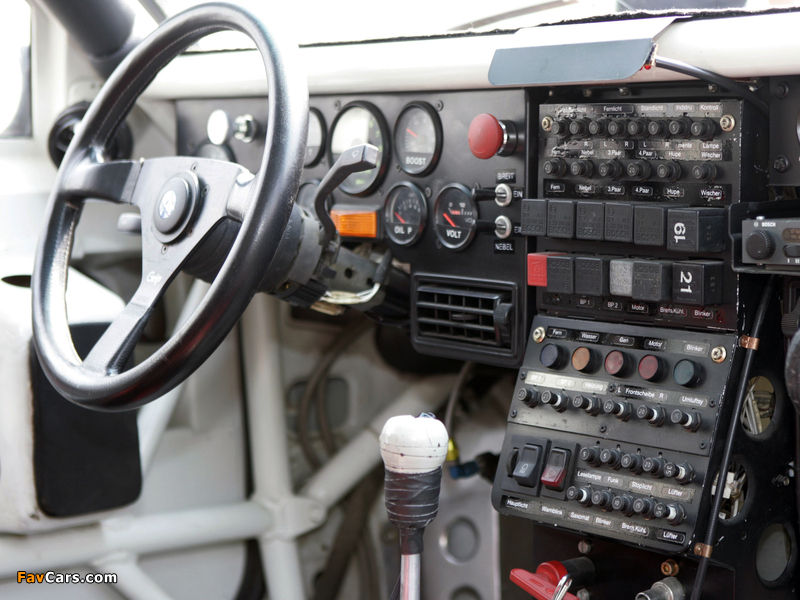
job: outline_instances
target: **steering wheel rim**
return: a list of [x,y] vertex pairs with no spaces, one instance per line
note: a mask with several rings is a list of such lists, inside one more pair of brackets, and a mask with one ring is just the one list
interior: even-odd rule
[[[39,241],[32,280],[34,346],[48,380],[66,398],[84,407],[105,411],[131,410],[159,397],[183,381],[205,361],[231,331],[253,297],[277,249],[288,222],[302,171],[307,130],[308,90],[295,45],[278,37],[281,27],[267,29],[262,22],[242,7],[223,3],[213,3],[192,7],[164,22],[121,62],[90,106],[66,154],[47,205],[44,230]],[[235,214],[242,225],[223,265],[205,297],[190,319],[151,357],[127,371],[121,371],[144,325],[123,323],[117,328],[130,334],[115,354],[97,361],[80,361],[70,335],[65,299],[69,257],[83,199],[88,197],[140,203],[143,226],[143,277],[140,290],[150,290],[145,280],[148,261],[158,263],[150,236],[151,218],[152,191],[162,175],[197,168],[203,200],[198,199],[195,221],[177,241],[157,242],[176,256],[174,272],[160,277],[159,293],[149,291],[145,301],[155,303],[202,237],[191,240],[193,231],[210,236],[221,218]],[[139,162],[126,161],[104,162],[101,151],[144,90],[163,67],[202,37],[222,30],[235,30],[250,36],[263,58],[269,84],[269,110],[264,152],[260,168],[253,177],[242,168],[223,167],[216,161],[175,157]],[[131,313],[145,324],[150,312],[134,303]],[[219,218],[219,204],[227,185],[226,214]],[[205,186],[204,170],[212,183]],[[116,319],[105,335],[115,327]]]

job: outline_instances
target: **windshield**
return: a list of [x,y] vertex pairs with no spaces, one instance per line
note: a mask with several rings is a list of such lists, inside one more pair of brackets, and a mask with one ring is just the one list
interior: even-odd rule
[[[261,0],[237,0],[238,4],[245,6],[268,22],[271,16],[278,15],[292,30],[300,45],[435,35],[454,33],[491,31],[498,29],[515,29],[549,23],[618,14],[648,11],[762,11],[774,8],[800,7],[800,0],[507,0],[493,3],[482,0],[405,0],[401,2],[377,2],[373,0],[311,0],[278,3]],[[170,16],[204,0],[140,0],[157,21],[164,16]],[[242,34],[222,33],[207,38],[200,46],[201,50],[233,49],[252,46]]]

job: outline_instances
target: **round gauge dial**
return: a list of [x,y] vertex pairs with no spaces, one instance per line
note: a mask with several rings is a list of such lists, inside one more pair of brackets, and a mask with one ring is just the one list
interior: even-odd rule
[[309,108],[309,114],[308,133],[304,166],[308,167],[314,165],[321,159],[325,146],[326,131],[323,118],[320,112],[314,108]]
[[466,186],[459,184],[451,184],[442,188],[436,200],[434,210],[434,227],[438,238],[444,246],[452,250],[462,250],[471,242],[475,234],[479,215],[477,205],[472,199],[470,190]]
[[435,166],[441,152],[442,138],[442,129],[440,120],[435,110],[427,103],[415,102],[406,106],[401,113],[395,125],[394,135],[395,151],[401,169],[412,175],[424,175],[430,173]]
[[229,162],[234,162],[235,158],[232,150],[225,144],[218,145],[210,142],[205,142],[196,148],[194,152],[194,156],[198,157],[214,159]]
[[376,146],[379,151],[377,164],[376,168],[361,172],[351,174],[339,187],[343,192],[353,195],[365,195],[375,190],[378,186],[384,174],[389,152],[388,128],[380,112],[371,104],[364,102],[354,102],[344,107],[333,123],[330,143],[331,165],[335,162],[344,151],[355,146],[370,144]]
[[390,239],[398,245],[410,245],[419,239],[424,229],[427,219],[427,204],[423,193],[418,187],[411,183],[399,183],[390,190],[384,206],[384,214],[386,231]]

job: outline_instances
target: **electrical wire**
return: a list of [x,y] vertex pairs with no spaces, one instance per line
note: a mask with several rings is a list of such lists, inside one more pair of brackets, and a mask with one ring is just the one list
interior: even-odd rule
[[455,408],[474,369],[475,363],[471,361],[467,361],[462,365],[452,389],[446,407],[444,420],[444,424],[450,438],[453,439],[453,421]]
[[326,404],[324,400],[325,384],[331,366],[351,344],[372,327],[372,323],[368,321],[362,321],[350,328],[338,338],[334,342],[322,356],[312,372],[306,385],[298,407],[298,435],[302,451],[306,459],[315,470],[322,464],[311,444],[309,437],[309,422],[311,402],[317,390],[321,387],[322,403],[323,410],[317,412],[318,423],[323,440],[330,453],[335,448],[326,409]]
[[[742,413],[743,406],[747,393],[750,376],[757,351],[748,347],[745,351],[745,356],[735,402],[718,474],[718,481],[705,538],[705,545],[710,547],[714,545],[719,514],[724,497],[724,489],[733,451],[733,445],[738,429],[737,425]],[[755,316],[751,330],[750,337],[758,339],[777,281],[777,276],[771,275],[768,280],[761,297]],[[700,600],[706,574],[709,564],[709,557],[702,556],[699,563],[692,590],[691,600]]]
[[745,100],[749,102],[763,114],[769,118],[769,104],[763,100],[747,86],[717,73],[710,71],[676,60],[659,56],[655,56],[654,63],[656,67],[683,74],[715,84],[741,97]]

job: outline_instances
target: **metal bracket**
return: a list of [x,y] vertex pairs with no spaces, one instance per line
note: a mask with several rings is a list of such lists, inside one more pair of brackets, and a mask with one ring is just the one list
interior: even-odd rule
[[706,558],[710,558],[712,554],[713,550],[713,546],[701,543],[697,543],[694,547],[694,553],[697,555],[702,556]]
[[758,350],[760,342],[759,338],[756,338],[745,335],[741,335],[739,342],[739,345],[744,348],[751,350]]

